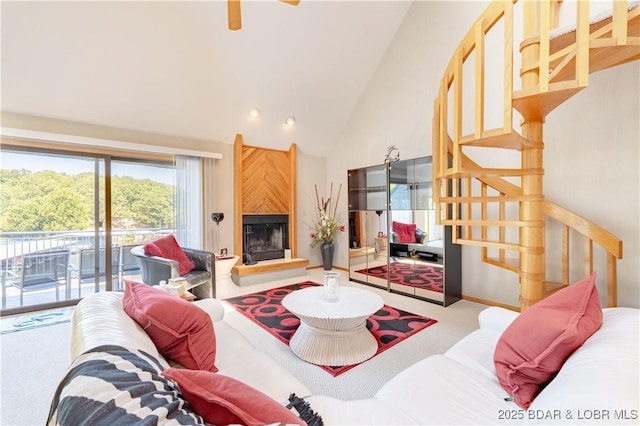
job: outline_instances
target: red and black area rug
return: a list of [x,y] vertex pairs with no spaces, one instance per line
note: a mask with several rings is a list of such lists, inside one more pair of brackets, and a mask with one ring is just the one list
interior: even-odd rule
[[[400,262],[390,262],[390,280],[391,282],[441,293],[443,293],[443,268],[419,263],[411,264]],[[372,276],[386,280],[387,278],[387,265],[380,265],[382,266],[359,270],[355,272]]]
[[[286,296],[293,291],[320,284],[310,281],[298,283],[265,291],[224,299],[239,312],[263,328],[282,342],[288,345],[291,338],[299,326],[300,320],[282,306],[281,301]],[[416,333],[436,323],[436,320],[407,312],[385,305],[367,320],[367,327],[378,342],[378,350],[374,356],[379,354]],[[334,377],[349,370],[358,364],[343,366],[320,366]]]

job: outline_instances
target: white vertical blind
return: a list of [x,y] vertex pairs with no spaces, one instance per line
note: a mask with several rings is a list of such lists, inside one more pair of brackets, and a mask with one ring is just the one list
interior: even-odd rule
[[[222,211],[217,209],[215,193],[214,181],[216,160],[212,158],[204,158],[203,162],[203,244],[204,250],[216,253],[220,253],[216,243],[220,227],[215,225],[211,218],[211,213]],[[232,220],[233,218],[229,216],[224,220]]]
[[203,220],[202,196],[203,192],[202,177],[202,158],[178,155],[175,156],[176,170],[176,236],[179,243],[182,247],[197,249],[203,249],[203,234],[202,230]]

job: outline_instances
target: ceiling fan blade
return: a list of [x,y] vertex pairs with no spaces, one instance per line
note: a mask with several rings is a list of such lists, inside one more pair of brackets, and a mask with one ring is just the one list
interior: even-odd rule
[[300,0],[280,0],[280,1],[291,5],[296,6],[299,4]]
[[227,0],[228,6],[228,26],[230,30],[237,30],[241,29],[242,25],[241,20],[241,13],[240,0]]

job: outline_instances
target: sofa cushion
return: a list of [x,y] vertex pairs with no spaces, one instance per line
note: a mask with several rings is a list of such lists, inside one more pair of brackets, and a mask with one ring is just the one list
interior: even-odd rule
[[496,377],[494,361],[494,355],[496,344],[502,334],[495,331],[486,329],[478,329],[463,338],[446,351],[444,355],[480,373],[493,380],[497,380]]
[[[374,397],[402,413],[416,424],[449,425],[478,425],[513,424],[513,418],[500,417],[500,413],[513,409],[513,403],[504,400],[505,393],[495,377],[490,378],[468,366],[460,363],[444,355],[432,355],[416,363],[399,373],[380,388]],[[324,418],[325,414],[319,404],[318,411]],[[315,408],[315,401],[311,401]]]
[[399,238],[399,243],[416,243],[416,224],[407,224],[395,221],[392,221],[392,230],[398,234]]
[[189,401],[195,412],[202,416],[206,422],[217,425],[240,424],[249,426],[253,425],[276,424],[293,424],[306,425],[303,421],[295,415],[285,406],[259,391],[231,377],[204,371],[187,370],[171,368],[163,371],[162,375],[175,381],[178,385],[185,399]]
[[192,304],[204,310],[211,318],[214,323],[219,322],[223,320],[225,314],[224,307],[221,302],[217,299],[209,298],[204,298],[204,299],[193,301]]
[[[590,419],[598,423],[638,424],[638,414],[640,406],[640,389],[638,377],[640,370],[640,317],[638,309],[628,308],[603,308],[603,322],[600,329],[569,357],[557,375],[536,398],[529,410],[546,410],[556,407],[563,407],[563,412],[578,413],[594,413],[594,407],[601,413],[610,413],[611,418]],[[537,424],[546,423],[542,419],[538,419]]]
[[180,275],[184,275],[194,269],[195,265],[187,256],[178,243],[173,234],[172,234],[165,237],[149,242],[144,245],[144,250],[145,254],[169,259],[177,261],[179,265],[179,271]]
[[494,355],[496,373],[501,384],[519,406],[528,408],[538,393],[558,372],[567,358],[591,336],[602,325],[602,312],[599,297],[595,283],[595,271],[589,278],[565,288],[537,303],[518,316],[503,333],[497,343]]
[[125,280],[125,294],[123,302],[124,309],[130,317],[146,331],[162,355],[178,362],[186,368],[207,370],[213,372],[217,371],[215,364],[216,346],[215,333],[210,315],[204,310],[180,298],[142,283]]
[[179,390],[173,382],[161,376],[160,372],[162,368],[158,359],[143,351],[132,351],[120,346],[106,345],[97,347],[78,356],[74,361],[61,381],[54,395],[47,424],[52,425],[107,425],[160,424],[205,425],[203,419],[192,411],[188,403],[181,396]]
[[[222,341],[218,341],[218,350],[216,360],[216,366],[221,374],[234,378],[256,389],[278,401],[285,401],[292,392],[301,397],[309,396],[312,392],[286,368],[279,363],[271,356],[254,347],[242,349],[241,339],[237,338],[227,346],[230,341],[227,337],[230,333],[226,333],[225,329],[221,327],[221,333]],[[282,345],[283,349],[289,350],[287,346]],[[223,326],[228,324],[220,324]]]

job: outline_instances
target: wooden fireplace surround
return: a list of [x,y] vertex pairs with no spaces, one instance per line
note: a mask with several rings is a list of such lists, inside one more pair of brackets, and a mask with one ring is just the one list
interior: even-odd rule
[[237,134],[234,141],[234,212],[236,225],[234,231],[234,246],[241,255],[243,244],[243,233],[242,219],[245,214],[259,215],[264,214],[281,214],[289,216],[288,244],[293,258],[297,258],[297,225],[296,143],[292,143],[288,151],[278,150],[244,145],[242,134]]

